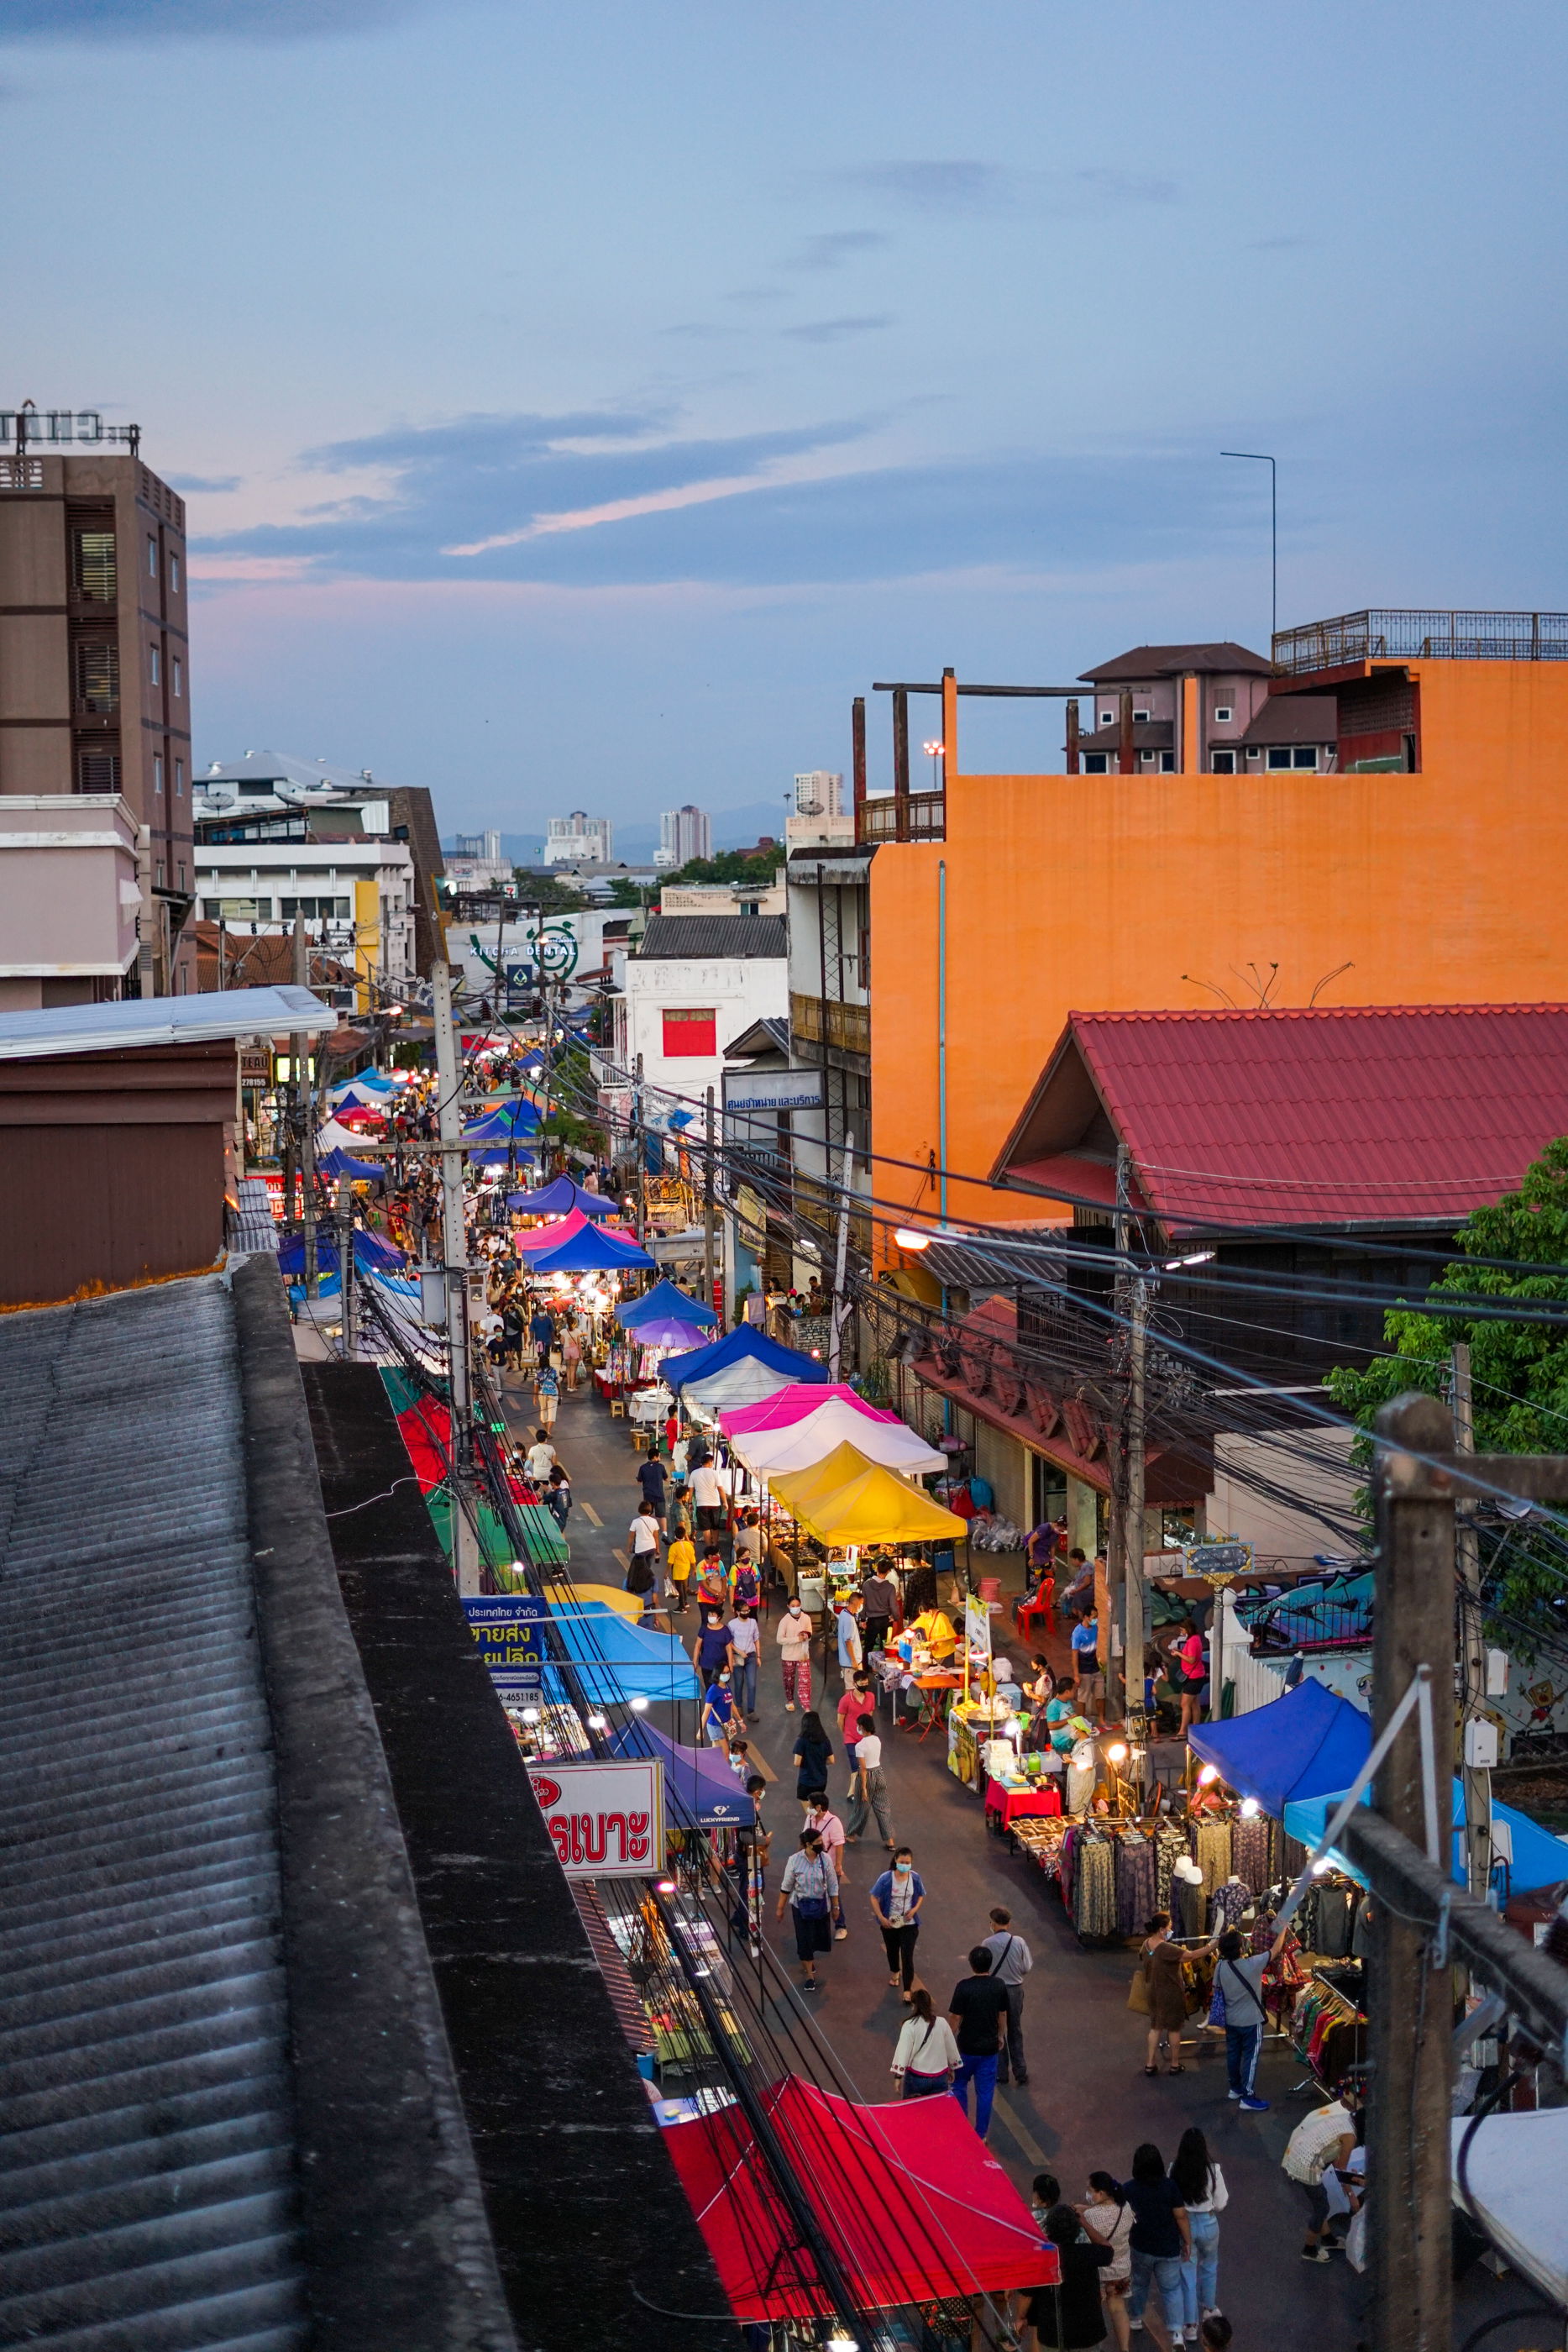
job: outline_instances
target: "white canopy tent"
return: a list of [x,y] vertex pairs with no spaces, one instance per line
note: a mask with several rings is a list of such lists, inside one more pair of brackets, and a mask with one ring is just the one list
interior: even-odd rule
[[794,1424],[738,1434],[731,1440],[731,1452],[755,1474],[763,1476],[810,1467],[845,1442],[852,1444],[863,1455],[883,1466],[914,1477],[946,1468],[946,1457],[902,1423],[872,1421],[840,1400],[832,1399]]
[[[1568,2109],[1557,2108],[1489,2116],[1476,2129],[1467,2161],[1468,2184],[1479,2216],[1510,2265],[1560,2308],[1568,2305],[1568,2202],[1563,2189],[1568,2175]],[[1471,2126],[1468,2117],[1452,2121],[1455,2200],[1462,2202],[1458,2165],[1460,2146]]]

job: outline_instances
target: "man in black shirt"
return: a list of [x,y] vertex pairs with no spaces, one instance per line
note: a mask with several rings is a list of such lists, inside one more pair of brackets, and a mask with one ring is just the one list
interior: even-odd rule
[[992,1977],[993,1953],[984,1945],[977,1945],[968,1954],[972,1975],[958,1982],[949,2001],[949,2021],[955,2032],[960,2063],[951,2089],[967,2116],[968,2111],[967,2085],[972,2079],[975,2084],[975,2126],[980,2138],[987,2138],[995,2093],[1000,2041],[1000,2022],[1008,2011],[1007,1989]]
[[868,1655],[873,1651],[884,1649],[891,1620],[898,1606],[899,1595],[897,1585],[880,1569],[868,1577],[862,1588],[864,1612],[862,1630],[864,1653]]

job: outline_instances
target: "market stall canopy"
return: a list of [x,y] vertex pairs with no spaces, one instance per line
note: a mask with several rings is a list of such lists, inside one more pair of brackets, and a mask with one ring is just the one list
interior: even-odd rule
[[352,1128],[333,1118],[324,1121],[317,1130],[316,1148],[319,1157],[335,1150],[345,1150],[352,1153],[360,1148],[361,1139]]
[[703,1334],[698,1326],[671,1318],[643,1319],[632,1328],[630,1336],[638,1347],[689,1351],[701,1344]]
[[696,1701],[702,1694],[699,1680],[682,1644],[674,1638],[624,1621],[609,1612],[580,1612],[551,1618],[575,1669],[570,1682],[558,1665],[544,1668],[545,1689],[552,1703],[572,1703],[579,1685],[586,1698],[600,1706],[624,1704],[638,1696],[654,1702]]
[[[864,2107],[794,2075],[764,2093],[764,2106],[860,2307],[890,2310],[938,2296],[983,2294],[1053,2282],[1058,2262],[998,2160],[989,2155],[955,2099],[941,2097]],[[779,2194],[742,2108],[732,2105],[713,2115],[669,2126],[664,2135],[736,2315],[743,2321],[803,2319],[832,2310],[799,2252],[800,2231]]]
[[696,1326],[710,1327],[719,1319],[713,1308],[690,1296],[667,1278],[662,1278],[642,1296],[621,1303],[616,1311],[622,1326],[630,1328],[651,1318],[673,1318]]
[[[406,1264],[403,1253],[374,1234],[356,1233],[354,1239],[355,1266],[365,1272],[393,1272]],[[295,1234],[281,1244],[278,1252],[279,1269],[286,1277],[301,1277],[305,1271],[305,1246],[302,1235]],[[335,1240],[329,1237],[330,1229],[319,1231],[317,1244],[318,1273],[338,1273],[339,1256]]]
[[385,1099],[379,1091],[362,1086],[356,1080],[331,1091],[329,1098],[334,1112],[340,1113],[346,1108],[357,1108],[379,1117],[383,1116],[386,1108]]
[[501,1104],[466,1125],[462,1131],[464,1142],[505,1143],[517,1135],[531,1135],[538,1131],[541,1123],[539,1112],[531,1101],[522,1098]]
[[747,1828],[756,1823],[755,1805],[719,1751],[695,1749],[670,1738],[645,1720],[636,1719],[611,1734],[607,1744],[620,1757],[650,1757],[664,1761],[667,1822],[672,1829],[686,1828],[694,1819],[703,1827]]
[[[1494,1799],[1492,1806],[1493,1846],[1508,1859],[1510,1889],[1515,1893],[1568,1883],[1568,1842],[1549,1832],[1525,1814]],[[1282,1816],[1287,1833],[1312,1848],[1320,1842],[1346,1792],[1343,1789],[1304,1799],[1291,1799]],[[1464,1799],[1462,1782],[1454,1779],[1450,1814],[1456,1832],[1453,1842],[1452,1874],[1461,1881],[1467,1876],[1463,1851]]]
[[545,1253],[530,1253],[530,1263],[535,1273],[619,1272],[651,1267],[654,1261],[632,1241],[622,1240],[606,1230],[591,1226],[585,1219],[583,1229]]
[[612,1219],[616,1216],[618,1204],[605,1196],[584,1188],[570,1177],[560,1175],[537,1190],[511,1194],[507,1204],[509,1210],[526,1215],[564,1217],[576,1211],[588,1219]]
[[1256,1798],[1265,1811],[1279,1819],[1289,1801],[1312,1798],[1350,1786],[1371,1750],[1371,1728],[1365,1714],[1309,1676],[1278,1699],[1239,1717],[1194,1726],[1189,1734],[1190,1747],[1202,1761],[1215,1765],[1223,1780],[1239,1794]]
[[667,1361],[664,1373],[674,1389],[703,1384],[717,1374],[749,1360],[789,1382],[807,1381],[824,1386],[829,1379],[825,1366],[810,1355],[784,1346],[745,1323],[709,1345]]
[[335,1149],[317,1159],[317,1172],[333,1178],[348,1177],[350,1181],[380,1181],[384,1175],[384,1165],[380,1162],[356,1159],[344,1150]]
[[[1559,2309],[1568,2305],[1568,2204],[1562,2187],[1568,2175],[1568,2110],[1562,2107],[1486,2116],[1473,2132],[1466,2161],[1466,2184],[1480,2221],[1509,2266],[1529,2281]],[[1459,2201],[1458,2156],[1474,2119],[1461,2116],[1451,2120],[1455,2202]]]
[[[681,1392],[685,1405],[714,1417],[724,1409],[767,1398],[786,1382],[786,1376],[748,1357],[726,1367],[703,1382],[687,1382]],[[661,1372],[667,1377],[667,1360]]]
[[967,1533],[967,1523],[896,1474],[870,1460],[846,1442],[811,1469],[785,1475],[769,1481],[774,1496],[823,1544],[854,1546],[962,1537]]
[[901,1423],[872,1422],[834,1399],[800,1420],[783,1428],[747,1432],[731,1439],[732,1450],[750,1470],[771,1480],[777,1475],[807,1468],[829,1456],[840,1444],[850,1443],[864,1458],[907,1475],[933,1474],[946,1468],[946,1458]]
[[[559,1605],[564,1608],[604,1608],[623,1618],[634,1622],[642,1613],[643,1604],[639,1596],[627,1592],[622,1588],[598,1584],[574,1582],[568,1588]],[[552,1607],[557,1605],[557,1595],[552,1591],[549,1596]]]
[[863,1419],[893,1423],[900,1418],[895,1412],[873,1406],[845,1383],[793,1382],[769,1398],[721,1413],[720,1429],[727,1438],[763,1429],[787,1426],[819,1410],[829,1400],[842,1402]]
[[591,1220],[580,1209],[574,1209],[549,1223],[513,1236],[514,1245],[523,1255],[531,1256],[550,1251],[584,1232],[606,1233],[613,1239],[635,1246],[634,1236],[624,1228]]

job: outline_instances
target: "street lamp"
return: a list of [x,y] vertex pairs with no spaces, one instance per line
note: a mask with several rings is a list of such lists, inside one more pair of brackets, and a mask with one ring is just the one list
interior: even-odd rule
[[945,751],[945,744],[942,739],[929,739],[923,743],[924,751],[931,758],[933,765],[933,790],[940,790],[942,786],[941,762]]

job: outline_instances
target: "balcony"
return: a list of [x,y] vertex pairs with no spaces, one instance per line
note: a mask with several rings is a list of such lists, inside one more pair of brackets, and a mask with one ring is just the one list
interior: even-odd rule
[[1275,668],[1288,675],[1302,675],[1374,661],[1415,659],[1472,660],[1568,660],[1568,614],[1538,612],[1370,609],[1277,633],[1271,641]]
[[869,1058],[870,1052],[870,1013],[868,1004],[846,1003],[790,992],[790,1026],[793,1036],[803,1044],[827,1046],[831,1050]]
[[857,841],[862,845],[898,841],[940,841],[945,839],[945,793],[936,792],[881,794],[860,803]]

